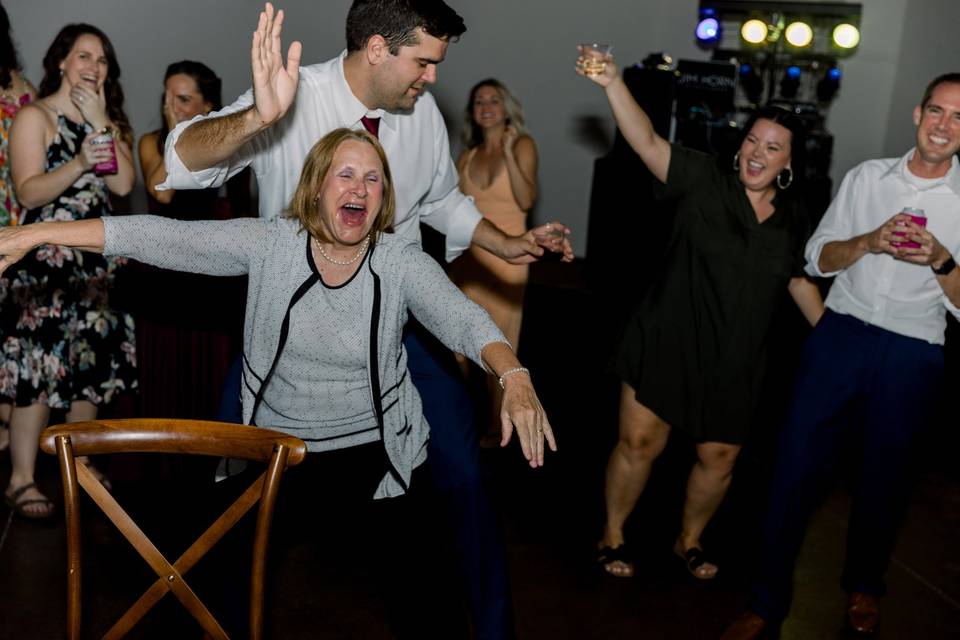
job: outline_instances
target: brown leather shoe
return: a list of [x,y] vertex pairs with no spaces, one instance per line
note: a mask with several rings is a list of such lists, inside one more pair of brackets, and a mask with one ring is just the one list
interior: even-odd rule
[[880,617],[879,602],[876,597],[863,593],[855,592],[849,596],[847,611],[847,622],[850,628],[859,635],[869,636],[875,634],[878,626]]
[[721,636],[719,640],[755,640],[759,638],[767,625],[765,620],[755,613],[751,611],[746,611],[737,618],[724,632]]

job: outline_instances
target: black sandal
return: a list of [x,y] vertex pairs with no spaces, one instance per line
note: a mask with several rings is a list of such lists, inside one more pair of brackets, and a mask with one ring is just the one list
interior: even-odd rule
[[[624,543],[615,548],[607,546],[598,549],[596,562],[604,572],[614,577],[621,578],[629,578],[633,576],[634,572],[634,565],[631,559],[631,554],[626,543]],[[610,570],[610,566],[615,562],[620,562],[626,567],[629,573],[616,573]]]
[[679,557],[684,561],[686,569],[693,577],[699,580],[710,580],[715,578],[719,572],[719,568],[713,575],[706,576],[698,574],[697,570],[705,564],[708,563],[716,565],[712,562],[701,548],[691,547],[682,553],[676,552]]
[[[31,482],[17,489],[9,494],[4,494],[4,501],[6,505],[19,515],[24,518],[36,520],[47,520],[52,518],[55,513],[55,505],[53,501],[46,497],[40,498],[19,500],[29,489],[35,489],[39,490],[35,482]],[[49,510],[45,512],[35,512],[27,510],[26,507],[35,504],[44,504]]]

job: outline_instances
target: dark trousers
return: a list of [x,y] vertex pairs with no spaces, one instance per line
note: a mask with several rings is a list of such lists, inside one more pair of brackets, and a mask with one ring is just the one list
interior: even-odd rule
[[503,540],[481,477],[478,443],[472,403],[452,353],[415,321],[410,321],[403,340],[408,358],[408,368],[422,400],[424,414],[431,429],[427,461],[434,491],[445,509],[466,589],[467,603],[471,614],[476,640],[493,640],[513,637],[512,613]]
[[854,479],[852,508],[849,520],[845,566],[842,579],[844,590],[880,596],[885,592],[884,577],[907,502],[909,487],[909,450],[915,435],[925,427],[935,408],[943,372],[942,347],[875,327],[846,315],[827,311],[804,347],[793,402],[781,439],[772,483],[757,575],[751,587],[750,608],[770,623],[779,624],[788,614],[792,596],[792,578],[795,561],[802,545],[808,518],[824,493],[848,443],[855,443],[858,467]]
[[[388,627],[393,637],[405,640],[447,640],[467,637],[466,621],[450,588],[453,577],[444,556],[443,527],[431,509],[429,482],[423,467],[414,471],[409,491],[401,497],[373,500],[372,496],[388,468],[380,442],[347,449],[309,454],[303,463],[288,470],[282,478],[273,520],[264,590],[265,629],[269,637],[283,637],[302,628],[304,619],[315,619],[318,632],[352,625],[343,615],[356,607],[352,590],[380,596],[369,602],[363,629],[379,635]],[[248,556],[256,518],[253,510],[210,556],[213,570],[201,575],[202,584],[211,584],[215,613],[233,638],[247,636],[249,568]],[[227,505],[264,470],[257,464],[215,486],[215,501]],[[293,629],[283,626],[293,618]]]
[[[513,637],[512,606],[509,589],[504,544],[480,472],[479,452],[472,403],[453,355],[418,323],[410,321],[403,340],[407,354],[409,372],[422,400],[424,414],[431,429],[427,460],[434,496],[442,506],[454,545],[477,640],[494,640]],[[238,359],[227,382],[218,419],[230,422],[242,422],[239,400],[241,366]]]

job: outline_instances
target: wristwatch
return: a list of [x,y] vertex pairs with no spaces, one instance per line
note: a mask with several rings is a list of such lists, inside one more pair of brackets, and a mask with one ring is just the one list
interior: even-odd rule
[[957,266],[955,261],[951,255],[947,260],[942,263],[940,267],[935,267],[931,264],[931,268],[936,275],[943,276],[949,275]]

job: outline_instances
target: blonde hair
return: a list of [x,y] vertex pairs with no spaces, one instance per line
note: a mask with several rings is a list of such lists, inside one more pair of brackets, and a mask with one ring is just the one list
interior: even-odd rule
[[323,238],[319,208],[318,195],[325,180],[337,150],[345,141],[352,140],[365,142],[373,146],[383,166],[382,201],[379,214],[376,218],[370,233],[371,241],[375,243],[382,232],[393,232],[392,226],[395,213],[395,195],[389,165],[384,151],[378,140],[367,131],[339,128],[330,132],[314,145],[308,154],[304,164],[299,182],[286,213],[287,217],[299,219],[301,230],[306,230],[312,237]]
[[464,115],[464,121],[461,131],[461,139],[466,148],[472,148],[484,142],[481,128],[475,122],[473,116],[474,101],[478,90],[483,87],[491,87],[497,90],[501,97],[508,122],[517,131],[518,137],[527,134],[523,112],[521,104],[502,82],[493,78],[488,78],[474,85],[470,92]]

